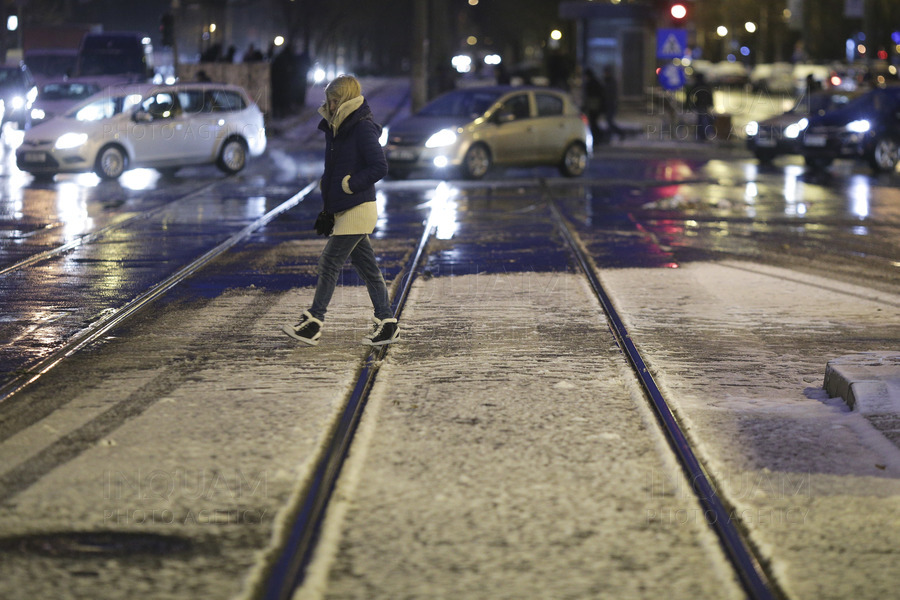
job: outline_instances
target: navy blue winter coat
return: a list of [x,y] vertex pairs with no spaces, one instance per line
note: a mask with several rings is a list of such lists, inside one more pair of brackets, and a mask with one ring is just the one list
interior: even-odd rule
[[[345,118],[338,129],[336,137],[327,120],[323,119],[317,127],[325,132],[326,140],[325,168],[321,183],[321,190],[324,202],[324,210],[332,214],[344,211],[365,202],[375,201],[374,184],[386,175],[388,168],[384,153],[379,141],[382,127],[375,122],[367,102],[363,101],[361,106]],[[349,186],[352,194],[344,193],[341,181],[350,174]]]

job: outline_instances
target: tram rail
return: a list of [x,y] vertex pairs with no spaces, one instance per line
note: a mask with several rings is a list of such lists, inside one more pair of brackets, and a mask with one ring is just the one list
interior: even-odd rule
[[153,209],[139,213],[112,223],[94,231],[78,236],[70,241],[55,247],[32,255],[15,263],[0,268],[0,277],[18,271],[63,254],[76,248],[98,240],[137,221],[148,219],[160,214],[171,207],[175,203],[191,199],[207,192],[217,184],[213,182],[205,185],[187,194],[180,196]]
[[555,201],[549,199],[549,208],[554,223],[574,255],[579,268],[587,279],[607,316],[609,328],[640,382],[668,441],[704,510],[705,519],[717,536],[724,551],[748,596],[754,600],[769,600],[781,597],[768,573],[763,568],[763,561],[744,534],[730,517],[732,513],[718,494],[706,470],[697,458],[688,440],[622,320],[614,307],[576,233],[566,220]]
[[317,182],[313,182],[274,208],[199,257],[192,261],[158,284],[149,289],[123,306],[108,312],[89,326],[68,340],[57,350],[0,385],[0,404],[32,384],[64,360],[86,346],[94,342],[142,308],[168,291],[210,262],[263,227],[273,219],[303,201],[317,186]]
[[[554,200],[550,198],[547,202],[551,220],[575,258],[579,268],[597,297],[606,316],[608,326],[624,356],[640,382],[662,430],[704,511],[708,525],[714,531],[748,598],[755,600],[776,600],[784,597],[764,567],[765,561],[730,517],[731,513],[725,502],[716,492],[714,484],[698,459],[667,402],[603,287],[589,258],[580,243],[577,234],[565,218]],[[306,568],[311,561],[329,502],[380,366],[388,347],[369,353],[361,368],[335,431],[327,441],[327,449],[317,463],[313,480],[302,501],[284,547],[272,569],[262,596],[268,600],[288,599],[303,584]],[[403,286],[393,303],[395,316],[399,316],[405,305],[407,296],[435,228],[430,217],[414,254],[403,272]]]

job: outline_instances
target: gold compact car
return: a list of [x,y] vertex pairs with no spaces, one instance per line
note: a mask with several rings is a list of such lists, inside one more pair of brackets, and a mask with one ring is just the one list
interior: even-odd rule
[[421,169],[447,177],[459,172],[467,179],[482,178],[493,166],[556,166],[564,176],[574,177],[582,175],[587,167],[591,138],[587,120],[568,94],[552,88],[493,86],[459,89],[438,97],[412,116],[388,127],[383,131],[382,138],[391,178],[404,178]]

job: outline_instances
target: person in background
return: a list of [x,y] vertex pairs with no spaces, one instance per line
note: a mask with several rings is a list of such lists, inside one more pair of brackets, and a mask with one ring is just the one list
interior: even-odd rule
[[605,96],[604,108],[607,122],[607,132],[608,140],[611,141],[614,134],[618,136],[620,140],[624,139],[626,133],[618,125],[615,121],[618,105],[618,86],[616,76],[612,67],[608,65],[604,69],[603,85]]
[[583,93],[583,109],[587,118],[592,136],[594,147],[604,142],[606,138],[606,132],[599,126],[598,122],[605,110],[604,105],[606,96],[602,82],[597,77],[592,69],[588,68],[584,70]]
[[361,341],[365,345],[380,346],[395,342],[399,337],[399,326],[391,310],[386,286],[368,236],[374,231],[378,215],[376,206],[374,185],[386,175],[388,167],[379,139],[382,127],[374,121],[371,110],[362,94],[359,81],[351,75],[342,75],[330,82],[325,90],[325,102],[318,111],[323,118],[319,125],[326,138],[325,165],[321,186],[324,208],[316,222],[316,233],[330,236],[319,258],[316,290],[311,307],[304,311],[296,325],[285,324],[282,329],[287,335],[308,345],[317,345],[322,333],[324,318],[342,268],[348,258],[365,283],[374,311],[374,330]]
[[706,141],[715,133],[711,131],[713,121],[712,108],[714,104],[712,91],[706,82],[704,73],[697,73],[694,78],[694,82],[690,89],[687,90],[687,99],[689,108],[697,114],[697,138],[701,141]]

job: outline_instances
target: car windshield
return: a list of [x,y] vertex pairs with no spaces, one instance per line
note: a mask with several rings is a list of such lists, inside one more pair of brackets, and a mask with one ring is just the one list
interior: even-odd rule
[[791,110],[792,113],[811,115],[822,115],[829,111],[844,107],[857,96],[855,94],[843,93],[816,93],[818,94],[805,95],[799,100]]
[[141,102],[142,98],[141,94],[127,94],[123,95],[113,95],[97,99],[97,100],[76,108],[67,113],[67,117],[82,121],[96,121],[109,118],[126,111]]
[[427,117],[466,117],[473,118],[483,114],[489,108],[502,96],[503,92],[483,90],[476,91],[470,90],[460,90],[443,95],[425,106],[418,114]]
[[21,86],[22,84],[22,77],[18,69],[0,69],[0,87]]
[[44,86],[41,91],[40,98],[44,100],[54,101],[59,100],[76,100],[85,99],[99,91],[99,86],[91,84],[77,83],[52,83]]

